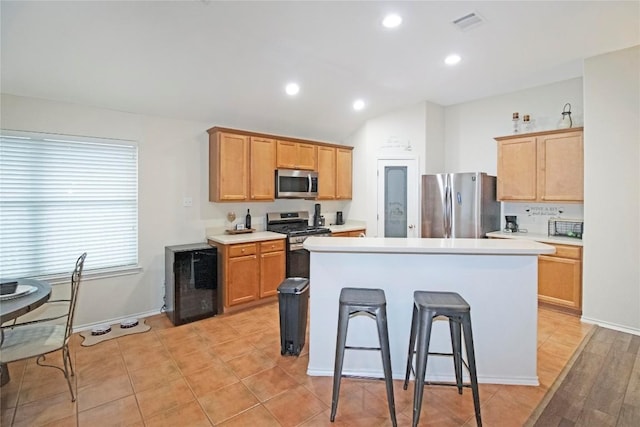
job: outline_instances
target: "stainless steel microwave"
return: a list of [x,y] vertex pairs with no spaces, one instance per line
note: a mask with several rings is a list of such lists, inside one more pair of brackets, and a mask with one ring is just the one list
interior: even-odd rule
[[317,197],[318,193],[318,176],[317,172],[300,170],[279,169],[275,171],[275,198],[295,198],[312,199]]

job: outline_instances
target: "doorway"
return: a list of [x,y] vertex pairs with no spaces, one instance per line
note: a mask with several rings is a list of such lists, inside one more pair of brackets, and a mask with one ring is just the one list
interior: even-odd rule
[[419,205],[419,184],[416,158],[397,158],[393,159],[378,159],[377,168],[378,181],[377,186],[377,237],[419,237],[418,209]]

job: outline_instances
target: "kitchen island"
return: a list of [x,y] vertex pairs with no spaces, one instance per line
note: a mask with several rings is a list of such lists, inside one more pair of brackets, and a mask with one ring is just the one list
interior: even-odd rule
[[[536,368],[537,353],[537,272],[538,254],[554,253],[552,246],[526,240],[386,238],[340,238],[310,237],[303,244],[311,253],[310,272],[310,327],[308,375],[333,376],[339,293],[342,287],[370,287],[383,289],[386,295],[393,378],[404,379],[413,304],[414,290],[455,291],[470,303],[478,377],[480,383],[539,385]],[[382,376],[380,352],[346,351],[343,372],[349,375]],[[350,319],[347,341],[350,346],[378,346],[376,324],[364,315]],[[452,358],[430,357],[427,369],[427,379],[433,381],[450,381],[454,379]],[[437,320],[433,324],[430,352],[451,352],[448,322]]]

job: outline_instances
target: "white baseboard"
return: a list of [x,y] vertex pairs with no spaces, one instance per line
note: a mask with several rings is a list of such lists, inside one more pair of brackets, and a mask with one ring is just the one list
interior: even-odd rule
[[640,336],[640,329],[634,328],[630,328],[626,326],[620,325],[613,323],[602,321],[603,320],[594,319],[582,316],[581,321],[585,323],[592,324],[605,328],[615,330],[622,332]]

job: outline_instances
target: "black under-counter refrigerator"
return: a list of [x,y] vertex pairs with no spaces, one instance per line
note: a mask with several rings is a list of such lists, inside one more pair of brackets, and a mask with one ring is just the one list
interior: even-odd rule
[[217,261],[217,249],[205,243],[165,246],[165,309],[167,315],[174,325],[179,325],[214,316],[220,311],[219,299]]

